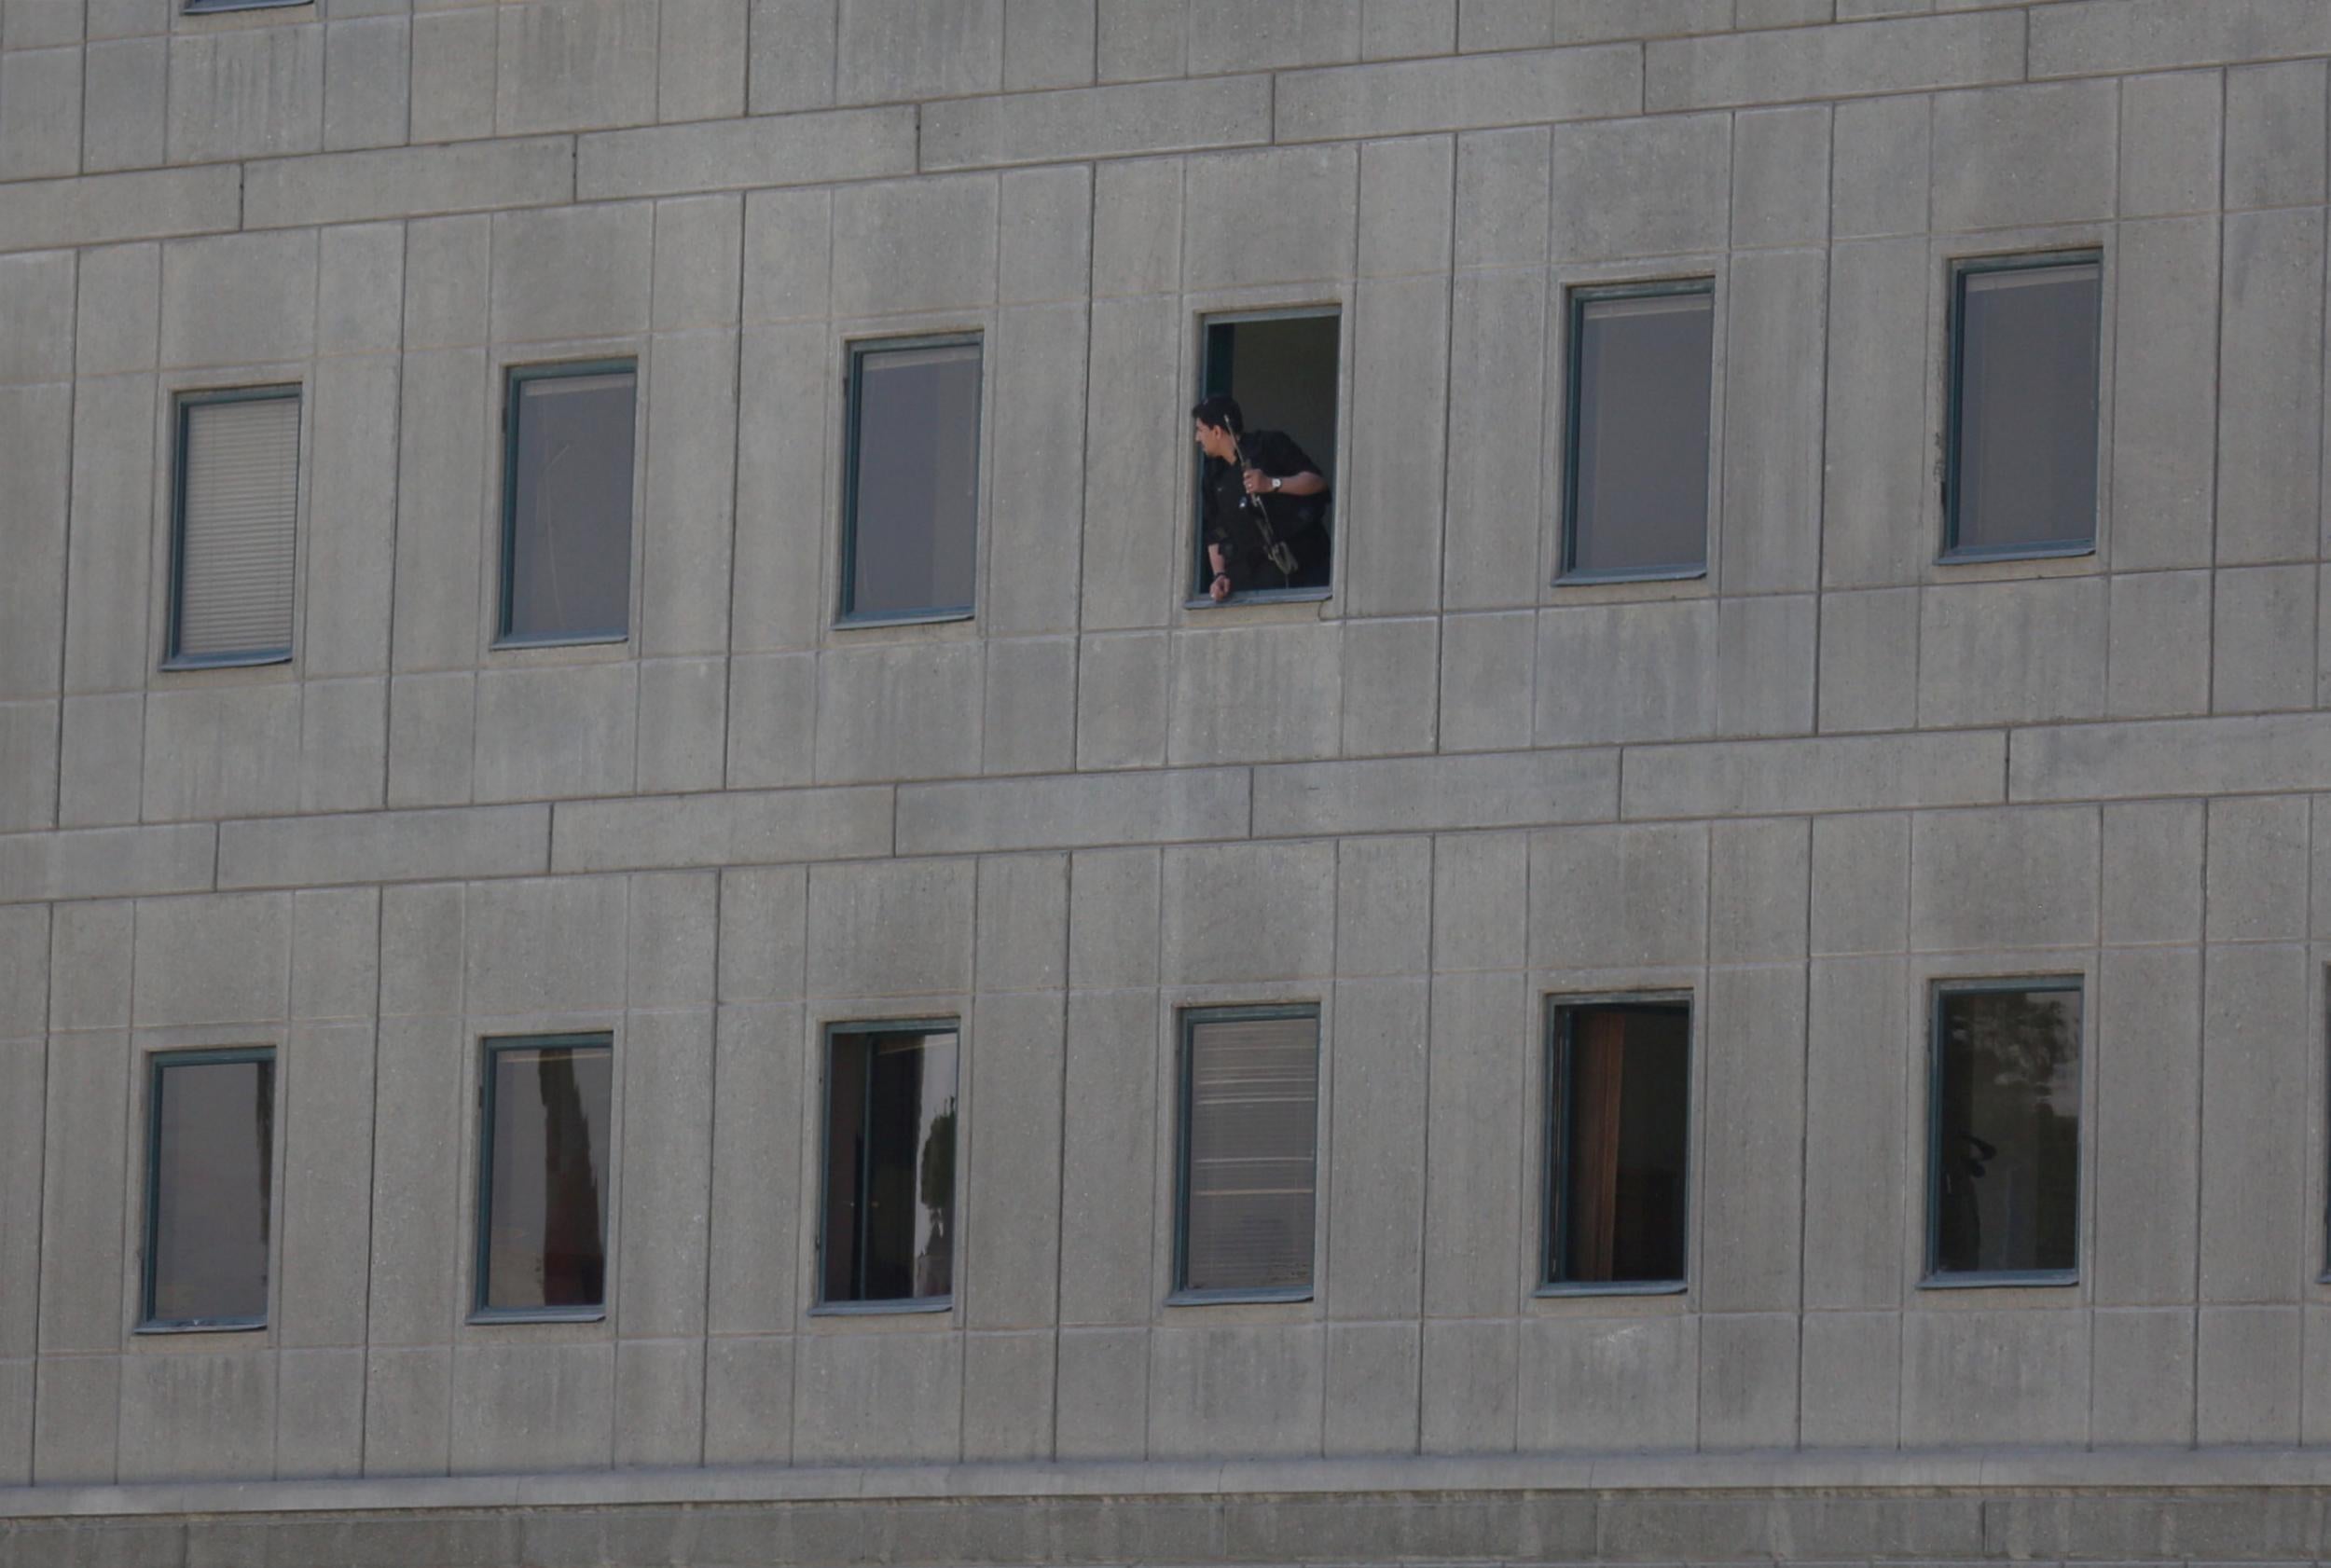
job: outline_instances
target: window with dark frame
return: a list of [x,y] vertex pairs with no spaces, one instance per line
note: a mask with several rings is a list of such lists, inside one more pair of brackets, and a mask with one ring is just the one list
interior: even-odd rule
[[597,1317],[605,1310],[612,1102],[612,1037],[599,1034],[488,1040],[483,1054],[480,1108],[481,1139],[475,1317]]
[[180,668],[282,662],[292,654],[296,584],[301,391],[295,385],[185,392],[177,400],[172,575],[167,666]]
[[1548,1060],[1548,1148],[1543,1286],[1548,1289],[1681,1289],[1688,1272],[1690,1005],[1680,997],[1558,1003],[1552,1011]]
[[1316,1006],[1193,1010],[1182,1016],[1175,1294],[1180,1300],[1299,1300],[1310,1297],[1313,1283],[1319,1030]]
[[504,475],[501,609],[497,642],[504,644],[624,640],[629,633],[636,390],[636,362],[623,360],[512,367],[507,373],[504,406]]
[[262,8],[285,8],[313,6],[317,0],[185,0],[183,9],[186,14],[202,14]]
[[2073,1283],[2077,1272],[2082,989],[2076,979],[1945,984],[1935,991],[1930,1094],[1928,1283]]
[[1567,423],[1561,578],[1581,580],[1698,576],[1706,571],[1713,386],[1714,283],[1708,279],[1571,290],[1568,304]]
[[862,343],[849,356],[841,618],[846,623],[968,617],[974,608],[983,345],[975,335],[951,337]]
[[269,1311],[274,1148],[274,1052],[269,1048],[161,1052],[151,1059],[147,1112],[147,1172],[141,1325],[146,1330],[263,1327]]
[[821,1306],[942,1307],[952,1301],[959,1031],[954,1020],[840,1025],[827,1030],[825,1163],[821,1234]]
[[[1234,581],[1233,601],[1327,596],[1331,586],[1336,531],[1333,493],[1338,448],[1341,322],[1338,309],[1307,308],[1208,317],[1203,326],[1200,386],[1204,396],[1226,395],[1237,402],[1247,432],[1275,433],[1285,444],[1264,439],[1280,461],[1262,465],[1266,473],[1302,458],[1331,487],[1317,498],[1266,497],[1260,502],[1264,519],[1295,553],[1296,568],[1291,573],[1258,566],[1251,581]],[[1201,453],[1194,486],[1192,602],[1207,602],[1215,571],[1208,556],[1207,485],[1211,465]]]
[[1953,269],[1948,447],[1945,493],[1946,557],[1966,557],[2085,553],[2094,548],[2098,496],[2102,263],[2093,252],[2081,254],[1993,258],[1962,263]]

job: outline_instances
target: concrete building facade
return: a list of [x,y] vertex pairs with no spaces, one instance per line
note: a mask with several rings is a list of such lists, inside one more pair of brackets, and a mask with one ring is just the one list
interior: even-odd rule
[[[2305,1561],[2331,1554],[2324,971],[2331,951],[2331,527],[2323,484],[2329,4],[2267,0],[347,0],[194,15],[174,0],[0,0],[0,1563],[2041,1560]],[[2026,559],[1944,558],[1954,278],[1970,258],[2069,254],[2101,259],[2095,525],[2089,547]],[[2078,987],[2071,1277],[1936,1282],[1929,1268],[1937,988],[2030,977]],[[1580,289],[1677,279],[1711,283],[1709,514],[1703,571],[1651,581],[1564,577],[1571,301]],[[1334,580],[1325,597],[1213,605],[1192,598],[1190,420],[1209,319],[1301,308],[1337,317]],[[1690,1001],[1685,1279],[1660,1292],[1546,1292],[1551,1019],[1566,1002],[1621,997]],[[1183,1030],[1192,1009],[1317,1008],[1316,1227],[1302,1300],[1184,1302],[1176,1295]],[[951,1293],[938,1312],[816,1311],[827,1031],[903,1018],[959,1029]],[[974,604],[968,618],[840,622],[852,346],[940,335],[982,345]],[[637,454],[622,640],[519,647],[497,640],[507,371],[557,361],[636,364]],[[477,1207],[485,1042],[582,1034],[612,1041],[603,1313],[569,1322],[479,1319]],[[265,1321],[212,1332],[144,1332],[155,1053],[254,1046],[274,1052]],[[173,667],[179,408],[189,392],[299,389],[290,657],[230,667]]]

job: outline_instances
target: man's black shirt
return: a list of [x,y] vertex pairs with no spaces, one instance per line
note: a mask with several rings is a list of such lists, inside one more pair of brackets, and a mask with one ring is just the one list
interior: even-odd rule
[[[1266,543],[1244,488],[1242,469],[1236,463],[1207,458],[1203,464],[1202,486],[1206,543],[1223,546],[1234,591],[1246,592],[1289,587],[1326,586],[1330,580],[1331,548],[1328,524],[1331,497],[1326,489],[1309,497],[1266,492],[1251,499],[1265,510],[1276,535],[1293,551],[1299,566],[1290,578],[1269,560]],[[1238,439],[1248,464],[1268,476],[1284,478],[1320,470],[1295,442],[1281,432],[1262,430],[1247,433]]]

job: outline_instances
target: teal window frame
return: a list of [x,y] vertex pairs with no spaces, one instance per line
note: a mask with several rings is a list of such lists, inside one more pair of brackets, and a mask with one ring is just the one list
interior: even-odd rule
[[2086,1202],[2089,1175],[2085,1151],[2079,1152],[2074,1220],[2074,1267],[2063,1270],[1941,1271],[1939,1267],[1943,1094],[1944,1010],[1949,997],[1972,995],[2070,992],[2081,997],[2083,1076],[2085,1096],[2088,1013],[2085,981],[2081,976],[2048,975],[1940,980],[1932,984],[1927,1018],[1928,1046],[1924,1238],[1920,1289],[1952,1289],[2077,1286],[2081,1274],[2077,1261],[2087,1238],[2080,1212]]
[[[615,1259],[608,1232],[601,1233],[605,1274],[599,1304],[518,1308],[490,1306],[490,1262],[492,1217],[491,1190],[494,1167],[495,1060],[504,1051],[574,1048],[601,1049],[608,1052],[613,1091],[614,1038],[613,1031],[581,1031],[558,1034],[489,1037],[481,1041],[476,1106],[478,1113],[478,1151],[474,1212],[473,1271],[469,1322],[478,1324],[593,1322],[605,1320],[614,1290]],[[607,1150],[610,1179],[619,1144],[612,1119],[614,1097],[611,1092]]]
[[[271,1314],[265,1309],[256,1316],[205,1318],[162,1319],[154,1315],[159,1213],[162,1078],[172,1067],[265,1062],[272,1066],[278,1054],[272,1046],[156,1051],[148,1056],[145,1112],[145,1156],[138,1334],[250,1331],[267,1327]],[[269,1191],[270,1250],[274,1232],[275,1187],[280,1178],[280,1162],[270,1159]],[[269,1303],[271,1310],[274,1278],[269,1267]],[[280,1080],[270,1089],[280,1097]]]
[[[2099,314],[2097,359],[2093,366],[2101,418],[2103,389],[2103,250],[2094,248],[1960,258],[1950,263],[1948,337],[1948,377],[1944,473],[1941,500],[1943,541],[1939,560],[1948,563],[2086,557],[2097,553],[2100,512],[2091,511],[2086,536],[1986,546],[1962,546],[1959,542],[1965,397],[1965,303],[1968,279],[1988,274],[2090,266],[2098,268]],[[2095,461],[2101,466],[2106,459],[2099,430]],[[2097,506],[2101,511],[2103,490],[2099,483]]]
[[[1336,411],[1340,434],[1344,416],[1342,373],[1342,304],[1333,302],[1271,309],[1208,312],[1198,317],[1200,397],[1230,392],[1234,366],[1234,352],[1218,357],[1214,348],[1216,329],[1260,322],[1286,320],[1332,320],[1338,326]],[[1203,484],[1205,455],[1193,455],[1193,471],[1190,566],[1192,576],[1184,609],[1218,608],[1207,591],[1212,577],[1206,571],[1205,502]],[[1332,598],[1341,564],[1340,513],[1331,517],[1330,581],[1327,586],[1284,587],[1234,591],[1223,604],[1322,602]],[[1323,475],[1339,502],[1343,494],[1334,474]],[[1342,463],[1341,441],[1331,468]],[[1185,421],[1185,437],[1192,427]]]
[[1181,1011],[1178,1024],[1176,1164],[1172,1287],[1165,1301],[1169,1306],[1310,1301],[1316,1295],[1317,1283],[1318,1217],[1317,1214],[1318,1141],[1315,1135],[1313,1153],[1314,1201],[1311,1278],[1305,1285],[1265,1288],[1192,1288],[1187,1286],[1187,1248],[1190,1210],[1193,1081],[1193,1037],[1196,1027],[1207,1024],[1302,1019],[1313,1024],[1315,1126],[1319,1108],[1317,1065],[1322,1046],[1321,1010],[1317,1002],[1188,1008]]
[[862,433],[862,363],[884,353],[967,347],[979,351],[981,388],[973,432],[973,550],[975,597],[981,516],[980,488],[984,481],[982,440],[987,393],[985,333],[974,331],[857,339],[847,345],[842,519],[835,626],[846,627],[946,623],[972,620],[976,614],[976,603],[861,612],[853,607],[855,569],[858,545],[858,472]]
[[1658,1296],[1681,1294],[1689,1291],[1693,1211],[1691,1201],[1695,1121],[1687,1080],[1682,1213],[1678,1216],[1686,1273],[1670,1280],[1578,1281],[1562,1278],[1562,1260],[1566,1251],[1571,1204],[1567,1177],[1573,1124],[1568,1093],[1574,1020],[1577,1013],[1612,1008],[1670,1008],[1682,1011],[1686,1022],[1688,1072],[1697,1053],[1695,1000],[1689,990],[1549,997],[1545,1023],[1545,1136],[1543,1140],[1538,1280],[1532,1295],[1541,1298],[1590,1296]]
[[[1582,432],[1583,325],[1589,306],[1616,299],[1702,296],[1709,297],[1713,335],[1716,282],[1713,276],[1608,284],[1578,285],[1567,289],[1565,315],[1565,426],[1561,523],[1555,582],[1564,585],[1700,580],[1708,576],[1713,515],[1703,497],[1700,557],[1698,564],[1629,568],[1580,569],[1576,564],[1577,527],[1579,500],[1579,444]],[[1716,394],[1713,346],[1706,393],[1712,411]],[[1711,440],[1716,431],[1711,418]]]
[[275,383],[256,386],[178,392],[172,415],[173,441],[170,568],[165,654],[161,668],[170,670],[254,667],[290,662],[295,650],[291,644],[203,654],[184,654],[179,651],[186,567],[186,513],[191,410],[199,406],[232,403],[288,400],[300,403],[304,442],[304,386],[299,383]]
[[[636,438],[640,390],[638,359],[632,355],[586,360],[545,362],[504,367],[502,415],[503,470],[500,505],[499,579],[494,649],[623,644],[631,639],[632,606],[627,601],[625,627],[621,631],[517,636],[510,632],[516,599],[517,494],[518,478],[519,387],[530,380],[628,374],[633,379],[635,434],[631,495],[627,496],[626,548],[636,551],[640,517],[632,498],[637,497],[640,446]],[[638,572],[627,571],[627,583],[636,594]]]
[[[834,1050],[836,1036],[952,1034],[958,1040],[958,1103],[959,1108],[963,1055],[960,1019],[950,1017],[912,1018],[828,1022],[821,1031],[821,1111],[819,1175],[811,1316],[882,1315],[906,1314],[940,1314],[953,1311],[954,1293],[923,1297],[829,1300],[825,1294],[824,1257],[827,1245],[826,1222],[831,1198],[830,1170],[834,1122]],[[959,1107],[955,1181],[950,1212],[959,1219],[962,1192],[962,1123]],[[860,1160],[860,1191],[867,1190],[866,1160]]]

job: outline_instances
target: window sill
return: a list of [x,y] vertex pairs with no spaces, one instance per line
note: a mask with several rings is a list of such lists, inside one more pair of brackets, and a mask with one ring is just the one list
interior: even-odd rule
[[150,1336],[194,1334],[244,1333],[264,1330],[269,1321],[263,1317],[215,1320],[156,1321],[142,1323],[133,1329],[134,1335]]
[[1165,1305],[1171,1307],[1301,1302],[1312,1300],[1315,1293],[1310,1286],[1261,1290],[1221,1289],[1178,1290],[1166,1296]]
[[490,651],[497,652],[544,648],[617,645],[629,641],[629,637],[628,632],[497,638],[490,645]]
[[278,649],[203,655],[172,656],[162,661],[159,668],[167,673],[210,669],[259,667],[289,663],[294,655],[289,646]]
[[1559,1299],[1583,1297],[1681,1295],[1689,1290],[1689,1281],[1677,1280],[1550,1282],[1539,1285],[1533,1292],[1534,1299]]
[[1947,549],[1937,557],[1937,564],[1942,566],[1988,564],[1992,563],[2091,557],[2097,554],[2096,541],[2090,539],[2048,542],[2029,544]]
[[266,8],[295,8],[315,5],[315,0],[186,0],[183,14],[200,15]]
[[1325,602],[1332,598],[1332,588],[1306,588],[1301,589],[1260,590],[1245,593],[1235,593],[1221,602],[1202,594],[1186,598],[1182,607],[1186,610],[1229,609],[1244,605],[1261,605]]
[[903,1314],[934,1314],[953,1311],[953,1297],[949,1296],[856,1301],[821,1302],[809,1308],[809,1316],[864,1316]]
[[498,1325],[596,1322],[604,1321],[607,1315],[604,1304],[584,1307],[531,1309],[478,1309],[472,1312],[466,1321],[472,1325],[488,1326]]
[[835,629],[848,629],[946,624],[971,621],[975,618],[973,607],[963,607],[952,609],[886,612],[843,613],[833,624]]
[[2075,1286],[2079,1283],[2076,1271],[2021,1271],[1975,1273],[1930,1273],[1919,1281],[1918,1288],[1939,1290]]
[[1704,562],[1696,565],[1662,568],[1564,571],[1556,577],[1552,585],[1558,589],[1567,586],[1599,586],[1628,584],[1680,582],[1703,580],[1709,575]]

